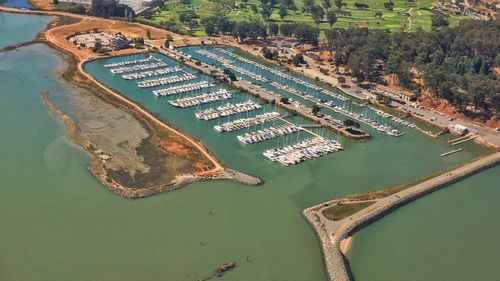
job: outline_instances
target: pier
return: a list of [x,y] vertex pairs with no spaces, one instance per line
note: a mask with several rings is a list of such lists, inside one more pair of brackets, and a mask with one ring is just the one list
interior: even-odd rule
[[376,199],[373,204],[358,212],[339,221],[332,221],[323,216],[323,210],[331,206],[338,204],[360,203],[365,201],[348,201],[348,199],[337,199],[308,208],[303,211],[303,215],[315,231],[322,247],[325,265],[328,275],[330,281],[353,281],[352,276],[349,270],[348,263],[341,249],[341,243],[350,236],[372,222],[380,218],[401,206],[435,191],[462,180],[486,169],[496,166],[500,161],[500,151],[460,167],[408,188],[401,191],[380,199]]
[[254,117],[246,118],[239,119],[224,123],[220,125],[215,125],[214,128],[216,131],[223,132],[230,132],[249,127],[257,125],[266,123],[276,119],[280,117],[280,113],[276,112],[267,112]]
[[181,98],[174,101],[169,101],[170,104],[177,107],[186,108],[199,105],[206,104],[222,100],[226,100],[232,98],[232,94],[228,91],[224,89],[220,89],[219,91],[211,93],[206,93],[190,97]]
[[207,120],[211,120],[216,119],[221,117],[225,117],[262,108],[262,106],[252,101],[246,101],[248,102],[232,104],[229,103],[225,105],[215,108],[211,108],[197,112],[195,115],[198,119]]
[[204,81],[200,82],[188,84],[187,84],[156,90],[153,91],[153,94],[157,96],[169,96],[171,95],[183,93],[195,91],[207,88],[213,87],[216,85],[211,83]]
[[[258,97],[263,100],[274,104],[292,113],[296,113],[305,118],[319,124],[323,124],[329,130],[353,139],[365,139],[370,138],[369,134],[360,130],[360,134],[354,134],[348,130],[348,128],[343,125],[341,121],[334,118],[333,117],[327,120],[312,114],[312,108],[299,104],[284,103],[278,102],[283,96],[275,92],[271,91],[244,79],[240,79],[237,81],[232,81],[230,85],[238,89]],[[209,64],[192,59],[184,59],[183,63],[207,75],[218,77],[219,80],[223,81],[223,76],[221,70]],[[161,49],[161,52],[171,58],[178,60],[186,57],[186,55],[176,50]]]
[[176,83],[182,82],[194,79],[197,77],[189,73],[185,73],[180,76],[176,76],[176,75],[170,77],[166,77],[142,81],[137,84],[139,88],[147,88]]
[[122,78],[126,80],[134,80],[138,79],[147,78],[164,75],[181,71],[181,67],[173,67],[171,68],[164,68],[156,70],[153,70],[135,73],[127,74],[122,75]]
[[137,71],[142,70],[152,69],[166,66],[166,63],[159,61],[158,62],[150,64],[141,64],[130,66],[123,67],[111,69],[110,71],[114,74],[119,74],[124,73]]
[[457,149],[447,152],[440,154],[441,157],[447,156],[458,152],[462,151],[462,148],[458,148],[460,149]]
[[295,144],[283,147],[266,150],[263,154],[266,158],[273,162],[278,162],[285,166],[294,165],[311,159],[318,158],[330,153],[343,149],[341,144],[333,140],[329,140],[322,137],[312,137],[299,142]]
[[238,140],[246,144],[254,144],[273,139],[278,137],[287,135],[295,133],[304,129],[300,127],[288,124],[275,127],[271,127],[237,136]]

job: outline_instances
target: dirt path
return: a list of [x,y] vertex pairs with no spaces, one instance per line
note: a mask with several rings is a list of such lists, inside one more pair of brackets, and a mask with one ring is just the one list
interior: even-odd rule
[[406,12],[409,14],[408,21],[409,24],[407,29],[403,31],[406,32],[407,32],[411,30],[412,26],[412,21],[411,17],[412,15],[411,13],[413,9],[413,7],[411,8]]

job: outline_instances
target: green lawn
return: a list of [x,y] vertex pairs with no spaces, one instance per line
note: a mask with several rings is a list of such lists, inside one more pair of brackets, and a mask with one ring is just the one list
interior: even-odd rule
[[[334,27],[338,28],[359,27],[365,27],[373,29],[387,29],[393,31],[416,31],[419,27],[425,30],[430,30],[431,26],[431,18],[433,14],[429,9],[433,7],[434,0],[417,0],[413,3],[406,0],[393,0],[394,4],[393,12],[385,9],[383,3],[389,0],[343,0],[348,5],[342,9],[348,11],[353,15],[350,17],[343,17],[339,16],[338,20]],[[208,0],[191,0],[191,4],[188,5],[182,4],[178,1],[167,1],[167,3],[161,10],[157,10],[151,19],[159,23],[169,21],[175,21],[182,30],[188,30],[178,20],[178,14],[184,11],[192,10],[199,14],[201,18],[210,16],[215,14],[216,9],[212,2]],[[238,0],[236,2],[237,9],[227,11],[227,15],[230,20],[238,21],[263,20],[259,9],[259,13],[255,14],[250,7],[253,4],[260,8],[260,0],[249,0],[245,9],[240,9],[238,5],[242,2]],[[284,22],[303,22],[315,25],[311,17],[301,12],[303,5],[302,0],[296,0],[296,4],[299,8],[295,13],[291,10],[287,10],[289,15],[282,22],[279,16],[278,9],[275,9],[271,17],[271,21],[279,25]],[[451,26],[457,25],[460,19],[464,19],[467,17],[450,15],[449,20]],[[354,2],[361,2],[369,5],[369,9],[363,10],[357,10],[354,6]],[[202,26],[198,26],[194,32],[194,36],[203,36],[205,33]],[[324,22],[320,23],[319,28],[323,30],[331,28],[324,18]],[[376,11],[382,12],[382,18],[379,19],[374,16]],[[317,5],[321,5],[322,0],[316,0]],[[411,16],[407,13],[411,10]],[[411,28],[409,19],[411,17]],[[336,9],[335,6],[330,9]]]
[[376,201],[367,201],[369,202],[350,203],[346,203],[339,205],[334,205],[328,208],[323,211],[323,214],[327,219],[337,221],[337,220],[341,220],[352,215],[373,204]]

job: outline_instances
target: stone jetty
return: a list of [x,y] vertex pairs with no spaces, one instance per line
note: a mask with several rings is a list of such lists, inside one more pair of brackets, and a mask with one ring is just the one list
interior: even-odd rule
[[500,152],[495,153],[445,173],[386,197],[376,200],[374,204],[340,221],[332,221],[323,216],[323,210],[345,200],[343,199],[338,199],[308,208],[303,211],[303,215],[316,232],[323,250],[325,265],[329,280],[334,281],[349,281],[353,280],[349,270],[348,262],[341,250],[341,242],[368,224],[401,206],[437,190],[462,180],[479,172],[497,165],[500,161]]

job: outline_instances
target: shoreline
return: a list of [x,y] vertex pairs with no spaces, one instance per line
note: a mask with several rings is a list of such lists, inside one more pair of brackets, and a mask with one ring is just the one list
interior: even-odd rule
[[416,184],[386,197],[379,199],[375,203],[356,213],[339,221],[335,221],[329,220],[322,215],[323,209],[343,201],[347,196],[342,198],[329,201],[310,207],[302,211],[302,215],[313,229],[320,243],[328,280],[333,281],[350,281],[354,280],[349,267],[349,262],[345,255],[352,242],[352,235],[369,224],[381,218],[402,206],[433,192],[465,179],[487,169],[494,167],[500,163],[500,152],[496,152],[479,159],[445,172],[439,175]]
[[[177,174],[171,182],[147,188],[133,188],[125,187],[109,177],[104,168],[104,163],[89,141],[84,139],[78,133],[77,127],[73,120],[54,106],[50,101],[47,93],[43,94],[43,98],[49,109],[65,126],[68,136],[83,149],[93,155],[93,159],[89,166],[91,173],[105,188],[118,195],[129,199],[141,198],[180,188],[190,183],[209,180],[230,180],[251,186],[257,186],[263,184],[262,179],[233,170],[227,167],[198,140],[186,135],[176,128],[164,122],[145,109],[113,90],[104,85],[84,70],[85,63],[98,59],[116,56],[106,56],[88,59],[84,58],[49,40],[47,34],[50,30],[60,27],[64,27],[68,25],[54,26],[59,16],[55,16],[53,20],[38,34],[34,40],[17,44],[12,49],[38,43],[42,43],[64,55],[68,65],[62,72],[62,78],[71,84],[88,90],[101,100],[127,112],[156,137],[161,130],[167,131],[179,137],[204,157],[213,168],[186,174]],[[132,50],[136,53],[143,53],[145,50]],[[129,55],[129,53],[119,55]]]

